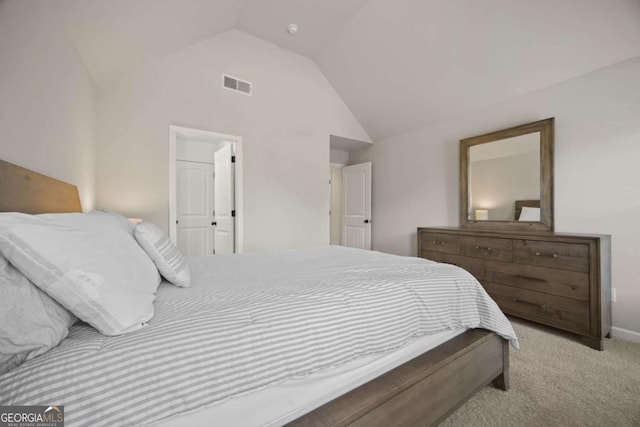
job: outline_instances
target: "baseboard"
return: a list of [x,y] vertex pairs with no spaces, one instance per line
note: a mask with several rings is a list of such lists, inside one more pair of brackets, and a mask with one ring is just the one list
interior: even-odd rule
[[637,332],[617,327],[612,327],[612,336],[629,341],[633,342],[640,343],[640,332]]

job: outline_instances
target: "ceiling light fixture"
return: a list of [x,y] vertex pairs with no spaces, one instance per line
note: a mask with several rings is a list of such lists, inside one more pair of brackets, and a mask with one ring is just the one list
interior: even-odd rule
[[297,24],[292,24],[294,23],[287,25],[286,29],[289,34],[293,36],[294,35],[299,31],[299,28]]

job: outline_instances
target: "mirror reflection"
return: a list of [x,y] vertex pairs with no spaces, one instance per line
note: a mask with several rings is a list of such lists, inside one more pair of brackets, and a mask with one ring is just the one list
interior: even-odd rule
[[541,194],[540,181],[540,153],[541,135],[539,131],[527,134],[476,145],[469,147],[469,205],[468,220],[515,221],[540,222],[540,200]]

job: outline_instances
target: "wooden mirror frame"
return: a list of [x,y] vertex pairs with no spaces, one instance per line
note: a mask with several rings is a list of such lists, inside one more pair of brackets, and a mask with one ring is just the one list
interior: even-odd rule
[[[464,139],[460,141],[460,202],[459,223],[461,228],[471,228],[481,230],[520,231],[524,230],[541,231],[553,231],[553,176],[554,118],[547,119],[518,126],[482,135]],[[469,149],[473,146],[536,132],[540,132],[540,222],[484,220],[468,219],[469,199]]]

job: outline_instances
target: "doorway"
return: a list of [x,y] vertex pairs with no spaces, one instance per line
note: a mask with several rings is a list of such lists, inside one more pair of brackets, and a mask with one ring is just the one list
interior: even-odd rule
[[169,234],[172,241],[184,255],[194,256],[237,253],[242,252],[242,137],[196,129],[180,127],[171,125],[170,129],[169,158]]
[[369,160],[371,155],[371,143],[330,135],[330,166],[329,170],[330,198],[330,244],[365,249],[371,249],[372,220],[371,216],[372,170],[372,164]]

